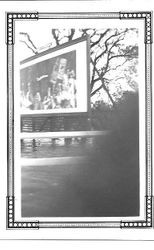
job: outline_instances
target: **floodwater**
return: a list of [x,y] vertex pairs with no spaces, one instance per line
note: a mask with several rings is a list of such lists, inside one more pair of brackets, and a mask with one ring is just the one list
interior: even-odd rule
[[[83,217],[116,216],[135,216],[139,215],[139,177],[138,154],[137,147],[128,151],[129,148],[121,144],[120,148],[117,148],[117,144],[112,142],[112,148],[108,139],[99,138],[98,140],[83,144],[75,142],[67,146],[61,142],[56,146],[48,142],[43,142],[34,150],[30,149],[30,145],[24,146],[24,150],[22,150],[22,157],[29,158],[69,156],[73,159],[69,164],[65,164],[60,160],[58,165],[30,166],[22,166],[22,216],[27,217]],[[85,162],[74,162],[75,156],[86,156]]]

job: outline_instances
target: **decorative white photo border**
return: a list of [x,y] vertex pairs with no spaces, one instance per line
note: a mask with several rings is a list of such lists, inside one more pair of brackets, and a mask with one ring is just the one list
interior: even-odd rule
[[[7,205],[7,229],[24,229],[28,228],[31,229],[64,227],[75,228],[73,227],[104,228],[151,228],[153,224],[152,212],[153,208],[152,179],[152,12],[117,12],[107,13],[109,12],[101,13],[20,13],[10,12],[6,14],[6,28],[7,32],[6,36],[7,54],[7,78],[8,100],[8,112],[7,110],[8,118],[8,170]],[[145,34],[144,38],[145,54],[145,99],[146,105],[145,111],[146,133],[145,137],[146,151],[146,172],[145,176],[146,180],[145,200],[144,209],[145,213],[144,220],[139,221],[137,220],[128,220],[110,221],[90,222],[77,221],[53,222],[51,221],[47,222],[31,220],[32,221],[18,221],[15,217],[15,210],[14,173],[14,61],[15,25],[16,21],[25,20],[38,20],[41,19],[109,19],[119,19],[123,22],[130,19],[139,20],[143,20],[145,27],[144,34]]]

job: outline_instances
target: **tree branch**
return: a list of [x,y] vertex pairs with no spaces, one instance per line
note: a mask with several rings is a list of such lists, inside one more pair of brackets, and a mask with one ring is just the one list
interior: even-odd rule
[[101,86],[96,89],[96,90],[91,93],[91,97],[92,96],[98,92],[96,91],[98,91],[102,88],[105,90],[108,95],[111,102],[114,107],[115,105],[114,100],[113,99],[109,92],[109,91],[105,85],[104,80],[102,76],[99,72],[94,63],[92,59],[91,60],[91,61],[94,67],[95,67],[95,71],[97,72],[98,77],[99,77],[101,82],[102,82]]
[[109,71],[116,70],[120,67],[124,65],[127,61],[127,59],[125,59],[125,61],[121,64],[120,64],[113,68],[109,68],[108,70],[107,69],[105,73],[109,72]]
[[100,34],[100,36],[98,40],[92,43],[92,45],[90,47],[92,48],[99,43],[102,39],[108,32],[110,29],[107,29],[104,33]]
[[24,32],[21,32],[18,34],[23,35],[24,35],[34,48],[35,49],[37,50],[36,46],[35,46],[30,37],[28,33]]
[[96,94],[99,90],[103,88],[103,84],[101,84],[98,88],[91,93],[91,97]]
[[52,34],[55,40],[57,45],[59,45],[59,36],[56,35],[56,29],[52,29]]
[[70,29],[70,35],[68,35],[68,40],[71,41],[72,40],[75,33],[75,29]]
[[91,92],[93,88],[94,87],[94,83],[95,71],[95,67],[93,67],[93,70],[91,82]]
[[119,37],[117,41],[116,41],[112,44],[111,48],[108,48],[109,45],[108,42],[111,38],[116,38],[114,37],[120,36],[125,33],[126,33],[127,29],[126,30],[120,33],[117,33],[117,31],[109,37],[106,39],[105,44],[105,50],[100,53],[96,58],[96,61],[103,56],[106,52],[110,53],[112,48],[121,40],[124,40],[119,38],[121,37]]
[[22,43],[26,44],[27,47],[35,54],[39,53],[38,52],[28,45],[26,41],[20,40],[20,42],[24,42]]

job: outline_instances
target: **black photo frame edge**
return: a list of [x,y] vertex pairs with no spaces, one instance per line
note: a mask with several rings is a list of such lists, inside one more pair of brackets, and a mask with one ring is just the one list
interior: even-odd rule
[[[6,35],[7,57],[7,146],[7,186],[6,209],[6,229],[28,229],[51,228],[143,228],[149,228],[153,227],[153,205],[152,182],[152,57],[151,53],[152,49],[152,11],[136,11],[134,12],[102,12],[96,13],[51,13],[25,12],[27,13],[19,12],[6,12]],[[15,207],[14,184],[14,109],[14,89],[13,70],[14,66],[13,62],[14,56],[14,43],[15,21],[28,19],[29,20],[48,19],[46,18],[57,19],[74,19],[83,18],[90,19],[90,18],[97,19],[122,19],[120,20],[129,19],[143,19],[145,26],[145,85],[146,91],[145,95],[146,105],[146,114],[145,116],[146,124],[146,192],[144,208],[145,206],[145,219],[141,221],[120,221],[85,222],[81,221],[77,222],[54,222],[30,221],[26,222],[20,221],[16,221],[15,216]]]

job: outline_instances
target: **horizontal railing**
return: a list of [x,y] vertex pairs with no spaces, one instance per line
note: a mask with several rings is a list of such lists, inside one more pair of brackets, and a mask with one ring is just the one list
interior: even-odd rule
[[68,131],[52,132],[46,132],[24,133],[26,132],[20,133],[20,138],[23,139],[31,139],[48,138],[63,138],[80,137],[90,137],[101,136],[106,135],[110,133],[110,131],[106,130],[102,131]]

